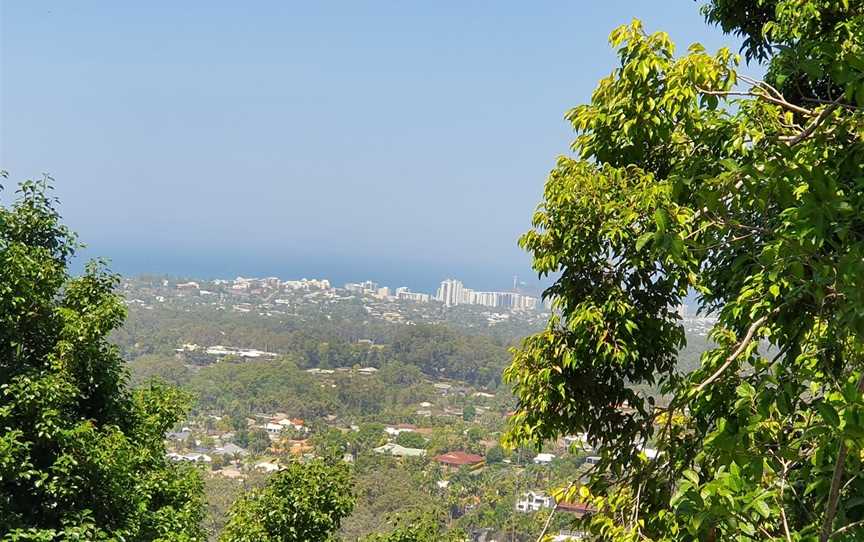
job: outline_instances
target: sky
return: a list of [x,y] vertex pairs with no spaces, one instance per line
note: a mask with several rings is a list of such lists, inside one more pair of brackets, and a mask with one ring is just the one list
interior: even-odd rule
[[[696,40],[712,49],[738,42],[705,25],[694,0],[512,1],[361,1],[149,2],[0,0],[0,168],[10,172],[9,183],[51,174],[64,218],[88,246],[83,257],[106,256],[116,271],[129,274],[152,273],[208,278],[237,276],[326,277],[338,282],[370,278],[384,284],[429,290],[446,276],[459,277],[476,290],[510,286],[514,274],[530,279],[530,258],[515,245],[542,196],[543,183],[557,156],[568,153],[573,131],[562,118],[567,109],[589,100],[597,81],[612,71],[616,60],[606,41],[609,31],[637,16],[649,31],[666,30],[682,51]],[[0,197],[8,204],[11,186]]]

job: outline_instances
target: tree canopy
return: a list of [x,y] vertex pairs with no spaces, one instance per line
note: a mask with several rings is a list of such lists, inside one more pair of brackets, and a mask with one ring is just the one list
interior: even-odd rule
[[75,236],[60,222],[48,180],[22,182],[13,203],[0,207],[0,429],[0,538],[14,540],[118,539],[133,540],[202,540],[202,482],[196,470],[167,462],[162,436],[184,414],[189,398],[178,391],[151,385],[131,393],[126,387],[122,359],[105,337],[123,321],[126,308],[113,291],[117,278],[98,262],[91,263],[80,277],[71,278],[66,269],[78,246]]
[[269,478],[265,487],[247,493],[232,505],[229,520],[219,539],[224,542],[316,542],[330,540],[339,527],[343,518],[353,510],[354,502],[351,487],[351,472],[345,463],[327,463],[319,459],[303,464],[292,463]]
[[[565,433],[584,432],[603,456],[589,484],[565,496],[589,499],[597,509],[587,527],[603,540],[851,540],[861,536],[863,523],[864,379],[864,3],[838,0],[712,0],[703,9],[708,21],[744,38],[745,57],[766,63],[764,82],[739,73],[739,57],[725,48],[712,54],[696,43],[680,56],[666,33],[647,33],[639,21],[617,28],[609,38],[621,62],[596,88],[590,102],[566,113],[576,132],[572,156],[561,157],[547,180],[543,201],[519,244],[532,254],[536,272],[558,276],[546,293],[556,308],[545,330],[523,341],[505,375],[520,400],[508,437],[509,442],[539,441]],[[677,308],[695,291],[697,308],[718,317],[711,335],[714,345],[690,374],[676,370],[675,359],[685,340]],[[664,401],[636,392],[640,385],[661,386]]]

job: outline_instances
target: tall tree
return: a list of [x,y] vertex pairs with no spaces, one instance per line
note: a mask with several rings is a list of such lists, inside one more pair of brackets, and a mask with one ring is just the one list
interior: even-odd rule
[[448,531],[444,530],[442,519],[430,513],[421,513],[403,513],[392,518],[387,522],[392,525],[391,530],[381,533],[375,533],[363,538],[361,542],[455,542],[467,539],[465,535],[458,530]]
[[269,478],[265,487],[251,491],[237,500],[232,506],[228,522],[219,539],[223,542],[320,542],[332,540],[344,517],[351,513],[355,503],[351,486],[352,482],[349,467],[343,463],[328,463],[321,460],[316,460],[305,464],[292,463]]
[[[864,3],[845,0],[713,0],[703,8],[708,21],[743,37],[745,57],[767,63],[764,82],[738,73],[738,57],[724,48],[712,55],[695,44],[680,58],[666,33],[647,34],[638,21],[615,30],[609,39],[621,63],[594,91],[591,101],[566,114],[577,132],[573,157],[561,157],[551,173],[531,230],[520,239],[540,275],[560,274],[546,293],[556,306],[546,330],[525,340],[505,374],[520,400],[508,437],[512,443],[543,440],[566,432],[584,432],[603,457],[588,486],[576,490],[598,508],[588,527],[603,540],[850,540],[864,537],[864,398],[864,12]],[[687,375],[676,370],[676,355],[684,344],[684,330],[676,309],[694,291],[699,309],[717,316],[711,335],[716,347],[702,355],[700,367]],[[635,389],[660,386],[664,405]]]
[[75,235],[62,225],[47,180],[22,183],[12,204],[0,207],[0,432],[0,538],[5,540],[106,539],[145,540],[201,540],[202,482],[195,470],[167,462],[162,436],[183,414],[189,398],[174,390],[151,385],[132,394],[126,389],[123,362],[106,336],[124,320],[125,307],[113,291],[118,279],[97,262],[89,264],[82,276],[70,278],[67,267],[78,246]]

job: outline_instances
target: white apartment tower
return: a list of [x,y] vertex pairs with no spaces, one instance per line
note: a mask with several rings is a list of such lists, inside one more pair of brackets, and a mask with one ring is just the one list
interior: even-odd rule
[[445,279],[441,284],[436,294],[436,299],[441,302],[442,302],[448,307],[457,305],[463,302],[463,293],[464,287],[461,281],[453,279]]

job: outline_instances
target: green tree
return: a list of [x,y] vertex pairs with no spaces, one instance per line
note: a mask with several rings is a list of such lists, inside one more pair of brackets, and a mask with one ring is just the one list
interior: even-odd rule
[[505,457],[504,453],[504,449],[499,445],[495,445],[487,451],[485,459],[487,464],[492,464],[501,463]]
[[243,431],[247,430],[248,426],[247,421],[245,416],[233,410],[229,415],[230,423],[232,429],[236,432]]
[[345,434],[338,429],[330,427],[324,427],[314,433],[310,439],[317,455],[325,458],[342,459],[343,455],[348,451],[348,440]]
[[384,533],[376,533],[363,538],[361,542],[453,542],[465,540],[465,536],[458,531],[446,532],[440,520],[429,514],[414,514],[406,513],[391,520],[392,529]]
[[305,464],[291,463],[287,468],[272,475],[263,488],[251,491],[237,500],[231,507],[228,522],[220,537],[222,542],[318,542],[330,540],[344,518],[353,510],[354,502],[351,486],[351,474],[347,465],[340,463],[329,464],[319,459]]
[[257,427],[248,432],[247,443],[249,450],[255,453],[261,453],[265,451],[270,447],[271,443],[270,437],[266,431]]
[[426,439],[418,433],[411,431],[413,432],[402,432],[398,434],[395,440],[396,444],[407,447],[425,449],[427,445]]
[[0,206],[0,428],[0,535],[10,540],[101,539],[149,540],[196,540],[204,538],[199,525],[203,514],[201,476],[194,468],[166,461],[163,435],[184,415],[190,399],[178,391],[153,384],[130,394],[124,383],[126,376],[122,359],[106,337],[125,320],[125,307],[114,291],[118,279],[97,262],[90,263],[82,276],[71,278],[66,267],[79,246],[74,235],[60,221],[47,177],[40,182],[23,182],[10,206]]
[[379,423],[364,423],[359,426],[357,431],[348,435],[349,447],[352,454],[355,458],[362,452],[366,452],[384,443],[385,441],[384,425]]
[[474,420],[476,416],[476,409],[473,405],[469,404],[464,406],[463,411],[463,420],[469,422]]
[[[520,245],[533,254],[535,270],[558,277],[546,293],[556,306],[546,330],[525,340],[505,374],[520,401],[507,440],[539,442],[562,433],[584,432],[603,458],[591,483],[579,492],[599,507],[589,526],[603,540],[853,540],[864,536],[864,479],[861,460],[864,447],[864,56],[864,3],[837,0],[711,0],[704,10],[709,21],[743,37],[746,57],[767,62],[765,82],[737,73],[737,57],[724,48],[712,55],[696,44],[678,58],[666,33],[646,34],[638,21],[614,30],[610,39],[621,63],[596,89],[590,102],[566,114],[577,132],[573,157],[561,157],[546,183],[544,199]],[[694,291],[698,308],[717,317],[711,336],[715,346],[702,356],[699,368],[688,374],[676,371],[676,355],[684,342],[684,329],[675,310]],[[661,387],[663,408],[635,387]],[[661,454],[651,460],[642,450],[651,441]]]

